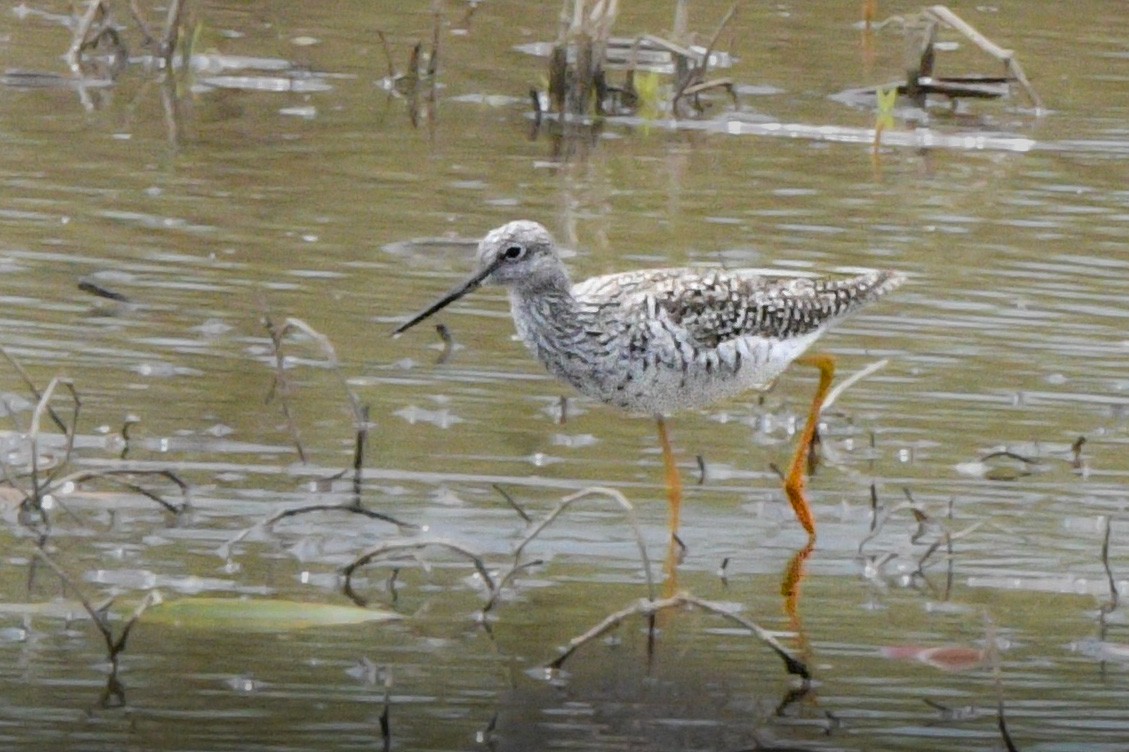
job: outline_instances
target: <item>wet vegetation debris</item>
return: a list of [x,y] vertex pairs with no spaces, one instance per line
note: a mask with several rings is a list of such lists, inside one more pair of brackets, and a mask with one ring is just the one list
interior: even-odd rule
[[[82,402],[72,382],[64,376],[54,376],[45,388],[40,389],[12,353],[0,346],[0,355],[16,372],[36,401],[28,427],[16,425],[21,446],[11,453],[3,468],[4,476],[2,483],[16,491],[19,496],[20,520],[25,527],[36,532],[41,542],[49,535],[51,527],[51,512],[57,507],[65,509],[62,499],[82,485],[95,481],[105,481],[148,498],[173,515],[179,515],[189,507],[189,486],[174,471],[167,469],[145,469],[131,467],[125,462],[99,470],[66,472],[70,467]],[[140,484],[140,478],[159,478],[171,483],[179,490],[180,502],[170,501],[163,492]],[[70,404],[70,413],[65,420],[52,405],[61,394]],[[50,421],[61,434],[48,435],[45,421]],[[20,465],[9,464],[13,457],[19,458]],[[9,410],[10,417],[15,420],[14,412]]]
[[[867,26],[877,30],[891,25],[903,28],[906,50],[906,74],[903,81],[868,89],[853,90],[842,95],[849,98],[858,97],[873,99],[880,92],[891,90],[923,110],[930,96],[940,96],[952,103],[962,99],[997,99],[1008,96],[1015,86],[1027,97],[1038,115],[1045,111],[1044,103],[1027,77],[1014,52],[994,42],[945,5],[932,5],[917,14],[893,17]],[[941,75],[937,73],[938,35],[943,28],[955,32],[1003,66],[1003,75]]]
[[[123,28],[114,19],[110,2],[106,0],[89,0],[73,27],[73,35],[65,56],[69,68],[76,77],[94,80],[114,80],[125,68],[130,58],[125,39],[121,32]],[[145,20],[136,0],[128,0],[128,11],[142,36],[141,46],[152,51],[152,60],[165,69],[171,69],[181,36],[186,7],[186,0],[170,0],[165,9],[165,16],[160,32],[153,30]],[[186,60],[189,52],[181,48]]]
[[[679,0],[676,4],[673,27],[670,38],[645,33],[632,38],[610,36],[619,12],[619,0],[564,0],[556,39],[549,48],[546,97],[534,90],[531,96],[537,123],[548,113],[563,120],[582,120],[614,115],[657,114],[666,112],[675,117],[700,116],[707,108],[701,95],[714,90],[726,91],[736,108],[737,102],[733,81],[727,78],[710,78],[710,69],[730,59],[715,52],[719,38],[737,10],[737,3],[732,6],[704,45],[695,44],[688,28],[688,0]],[[625,71],[622,85],[610,84],[608,73],[613,67]],[[659,87],[657,77],[659,73],[671,75],[670,87]]]

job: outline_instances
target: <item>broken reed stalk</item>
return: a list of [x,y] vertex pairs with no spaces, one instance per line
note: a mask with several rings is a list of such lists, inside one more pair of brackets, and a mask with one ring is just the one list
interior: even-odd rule
[[821,412],[827,411],[845,391],[864,379],[872,375],[883,368],[889,363],[889,359],[880,359],[861,369],[839,383],[828,393],[821,407]]
[[[31,491],[25,492],[21,505],[22,509],[37,514],[42,522],[47,523],[42,503],[45,496],[67,485],[77,485],[91,480],[106,479],[153,500],[173,514],[181,514],[189,506],[189,487],[178,475],[168,470],[142,470],[120,469],[75,472],[64,476],[59,475],[70,463],[82,402],[72,382],[63,376],[55,376],[44,390],[38,390],[25,370],[11,354],[0,348],[0,352],[17,371],[30,391],[37,396],[37,404],[33,411],[28,433],[30,449],[30,471]],[[64,448],[62,457],[44,478],[40,464],[39,441],[44,415],[48,415],[64,433]],[[179,487],[183,500],[179,507],[167,501],[159,494],[120,476],[132,477],[137,475],[165,477]],[[49,406],[60,386],[68,392],[74,406],[68,424]],[[14,488],[19,488],[9,466],[3,464],[4,476]]]
[[801,677],[805,682],[811,680],[811,674],[805,663],[791,655],[768,630],[737,614],[720,604],[705,600],[687,593],[681,593],[661,600],[641,599],[627,607],[609,615],[586,632],[572,639],[562,654],[548,664],[548,668],[558,669],[581,647],[598,638],[619,625],[628,618],[635,615],[650,617],[663,610],[691,606],[714,614],[733,622],[750,631],[784,661],[787,672]]
[[381,29],[376,31],[377,36],[381,42],[387,65],[388,73],[387,77],[390,81],[396,78],[398,75],[392,54],[392,50],[385,34]]
[[[691,66],[682,76],[672,102],[673,107],[677,110],[678,102],[683,98],[696,96],[704,91],[715,88],[725,88],[733,99],[736,106],[737,100],[731,79],[718,79],[710,81],[705,81],[705,76],[708,70],[710,58],[721,35],[725,28],[736,14],[740,0],[736,0],[719,23],[706,46],[704,54],[700,58],[700,62],[696,65]],[[699,104],[695,103],[695,107],[701,109]],[[687,63],[692,58],[686,58]]]
[[426,74],[433,82],[438,72],[438,65],[440,49],[442,14],[442,4],[441,0],[433,0],[431,8],[433,17],[432,40],[432,46],[427,67]]
[[137,7],[136,0],[129,0],[128,6],[132,17],[144,37],[143,44],[148,45],[154,45],[157,41],[152,31],[143,17],[139,8]]
[[454,339],[449,330],[444,324],[440,323],[435,326],[436,331],[443,345],[443,349],[436,361],[436,365],[441,365],[447,362],[453,352],[454,346]]
[[[1044,111],[1045,107],[1040,97],[1026,76],[1013,51],[1002,47],[993,42],[966,21],[944,5],[934,5],[924,10],[924,15],[928,22],[942,24],[961,34],[987,54],[1004,64],[1007,74],[1017,82],[1038,111]],[[922,75],[931,75],[931,71],[927,72],[923,70]],[[929,45],[930,51],[933,45],[930,41]],[[926,52],[931,56],[931,51]]]
[[603,114],[603,100],[607,91],[605,72],[607,45],[618,11],[618,0],[563,0],[558,36],[549,57],[549,97],[552,108],[563,117],[567,115],[582,117],[587,115],[594,109],[597,114]]

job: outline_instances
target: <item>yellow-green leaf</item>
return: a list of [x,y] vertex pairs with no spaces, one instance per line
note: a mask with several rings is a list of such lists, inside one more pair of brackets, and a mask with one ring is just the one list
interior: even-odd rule
[[163,624],[180,628],[204,630],[234,630],[263,632],[288,631],[317,627],[347,625],[368,622],[382,622],[402,618],[398,614],[389,611],[351,606],[291,601],[283,599],[199,597],[171,600],[151,607],[144,612],[141,622],[153,624]]

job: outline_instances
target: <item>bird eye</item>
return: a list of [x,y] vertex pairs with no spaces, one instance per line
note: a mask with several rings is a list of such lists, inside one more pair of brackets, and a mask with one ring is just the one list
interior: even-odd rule
[[516,260],[522,257],[525,252],[525,247],[520,245],[512,245],[507,247],[503,253],[503,257],[508,260]]

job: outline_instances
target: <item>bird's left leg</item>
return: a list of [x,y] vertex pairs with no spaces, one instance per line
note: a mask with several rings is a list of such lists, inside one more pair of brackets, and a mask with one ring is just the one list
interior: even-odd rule
[[672,538],[676,538],[680,522],[680,512],[682,497],[682,486],[680,474],[676,465],[664,418],[660,415],[656,417],[660,444],[663,457],[665,484],[668,495],[669,511],[670,515],[669,524]]
[[789,470],[784,479],[784,489],[797,517],[812,541],[816,538],[814,518],[805,492],[806,480],[805,472],[812,444],[815,437],[822,406],[832,383],[835,367],[834,357],[827,355],[816,354],[799,357],[795,362],[820,369],[820,380],[810,408],[807,420],[798,442]]

